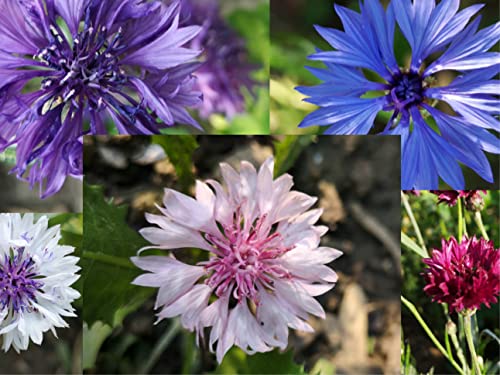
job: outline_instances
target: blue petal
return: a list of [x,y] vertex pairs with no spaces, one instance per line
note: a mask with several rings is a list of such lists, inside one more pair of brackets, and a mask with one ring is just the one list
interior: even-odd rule
[[[459,159],[458,154],[454,147],[443,139],[428,126],[422,117],[418,109],[415,108],[411,111],[414,122],[414,133],[420,133],[421,140],[423,144],[421,157],[424,161],[420,164],[419,177],[422,179],[421,182],[434,183],[434,175],[433,170],[449,185],[454,189],[463,189],[465,185],[463,174],[457,160]],[[421,189],[434,189],[421,185],[415,187]]]
[[449,69],[462,71],[488,67],[499,63],[498,54],[486,54],[487,51],[500,40],[500,23],[497,23],[475,33],[479,24],[480,17],[478,17],[462,32],[455,38],[450,46],[441,57],[440,57],[426,69],[425,74],[427,76],[436,72]]
[[369,19],[379,44],[385,62],[395,73],[399,68],[394,53],[394,45],[393,47],[395,22],[394,15],[392,12],[385,13],[380,1],[367,1],[364,3],[365,9],[361,3],[361,6],[363,15],[368,19]]
[[[478,137],[474,135],[474,130],[478,129],[489,134],[486,130],[469,126],[458,117],[453,117],[427,106],[428,111],[432,114],[441,132],[443,138],[448,142],[455,147],[459,161],[475,171],[485,180],[489,182],[493,182],[493,176],[490,164],[482,149],[481,143]],[[497,148],[500,140],[496,140]],[[497,138],[490,134],[493,138]]]
[[[436,35],[436,38],[433,42],[429,47],[430,50],[428,51],[427,56],[439,50],[444,46],[450,42],[459,32],[461,32],[470,20],[485,4],[477,4],[469,7],[461,11],[450,21],[443,24],[444,28]],[[440,5],[444,3],[441,1]]]
[[342,121],[339,121],[327,129],[327,131],[323,134],[328,135],[365,135],[369,133],[373,125],[378,112],[378,110],[372,111],[367,110],[360,113],[357,116],[346,119]]
[[[300,124],[299,127],[334,125],[341,121],[353,120],[360,117],[366,118],[365,117],[367,113],[377,113],[383,108],[383,102],[379,99],[367,99],[339,97],[334,105],[318,109],[306,116]],[[370,128],[373,124],[373,121],[370,125]]]
[[413,21],[414,13],[414,9],[412,6],[410,1],[406,0],[393,0],[389,6],[393,7],[394,14],[396,15],[396,20],[402,31],[405,37],[409,43],[413,51],[416,43],[413,30],[414,30]]

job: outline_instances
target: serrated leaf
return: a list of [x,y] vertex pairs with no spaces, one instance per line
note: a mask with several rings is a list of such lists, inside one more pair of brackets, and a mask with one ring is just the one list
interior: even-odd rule
[[266,353],[258,353],[254,355],[246,355],[240,348],[233,348],[227,353],[222,362],[215,371],[216,374],[279,374],[302,375],[307,374],[302,366],[296,364],[293,359],[293,352],[290,350],[282,354],[277,350]]
[[403,247],[416,253],[423,258],[427,258],[428,256],[424,250],[419,246],[408,236],[405,233],[401,232],[401,242],[403,246]]
[[283,140],[275,142],[275,158],[276,162],[275,169],[275,176],[279,176],[288,171],[295,163],[304,149],[312,143],[315,137],[311,135],[298,136],[290,135],[284,138]]
[[134,230],[127,225],[126,220],[127,207],[118,207],[106,201],[101,187],[84,185],[84,236],[81,256],[82,272],[82,278],[84,285],[85,307],[83,311],[83,319],[91,327],[97,320],[114,327],[116,313],[122,308],[129,306],[138,306],[140,301],[146,300],[155,290],[146,288],[131,285],[132,280],[142,272],[130,262],[130,257],[135,255],[138,250],[148,243]]
[[194,184],[195,180],[192,158],[193,153],[199,146],[194,135],[171,135],[169,136],[152,136],[152,142],[161,146],[162,146],[169,159],[174,166],[181,186],[184,191],[186,191]]

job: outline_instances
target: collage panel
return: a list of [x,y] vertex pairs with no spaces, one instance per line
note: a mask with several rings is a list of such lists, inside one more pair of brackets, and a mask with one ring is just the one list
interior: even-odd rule
[[498,374],[500,355],[498,349],[500,328],[498,296],[500,292],[500,251],[498,247],[500,226],[499,218],[500,196],[499,191],[469,190],[465,191],[412,191],[402,192],[401,234],[402,240],[401,261],[403,273],[402,300],[402,373],[409,374],[423,373],[456,374]]
[[9,213],[0,215],[0,347],[2,351],[0,355],[0,374],[80,374],[82,357],[82,311],[83,305],[79,258],[83,233],[83,219],[81,214],[18,214]]
[[315,134],[348,135],[382,134],[400,136],[402,143],[402,189],[498,189],[500,185],[500,150],[498,113],[498,28],[499,2],[464,1],[354,0],[273,0],[271,4],[271,134]]
[[400,322],[399,213],[400,144],[395,137],[239,136],[156,136],[152,137],[85,137],[85,157],[83,274],[85,300],[84,371],[91,373],[342,373],[399,373]]
[[114,134],[147,135],[164,133],[193,134],[269,134],[269,0],[205,0],[103,1],[5,0],[0,3],[0,41],[2,81],[0,85],[0,180],[5,193],[0,200],[1,211],[36,211],[40,212],[81,211],[81,203],[70,198],[82,195],[78,189],[82,176],[82,136],[90,134]]
[[500,201],[499,78],[500,1],[451,0],[0,0],[0,374],[295,374],[299,375],[372,374],[430,374],[491,375],[500,373],[500,280],[499,217]]

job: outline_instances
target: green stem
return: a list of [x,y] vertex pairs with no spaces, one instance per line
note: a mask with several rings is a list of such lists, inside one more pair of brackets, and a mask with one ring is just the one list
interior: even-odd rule
[[139,368],[138,374],[148,374],[153,368],[158,361],[160,357],[166,349],[170,343],[177,335],[180,331],[181,327],[180,323],[178,319],[174,319],[168,329],[156,344],[147,361]]
[[131,269],[138,269],[126,258],[124,258],[106,254],[98,252],[93,252],[83,251],[81,254],[81,258],[98,261],[99,262],[124,268]]
[[447,331],[447,332],[451,338],[454,348],[457,354],[458,359],[459,359],[463,369],[464,369],[464,372],[468,373],[469,371],[468,365],[459,342],[457,335],[457,328],[454,322],[448,317],[448,322],[446,327]]
[[413,227],[418,240],[419,244],[423,250],[424,250],[427,255],[427,257],[429,256],[419,227],[414,216],[413,212],[408,200],[407,196],[401,191],[401,197],[402,201]]
[[463,236],[463,230],[464,226],[463,221],[463,216],[462,199],[460,198],[458,198],[458,202],[457,206],[458,210],[458,236],[457,240],[460,242]]
[[472,332],[472,327],[471,318],[474,313],[472,312],[467,312],[464,316],[464,326],[466,339],[469,349],[474,370],[475,375],[481,375],[481,370],[475,348]]
[[482,219],[481,213],[480,211],[476,211],[474,214],[474,218],[476,223],[480,230],[482,235],[485,240],[489,241],[489,237],[485,229]]
[[443,346],[435,336],[425,322],[419,313],[414,305],[403,296],[401,296],[401,300],[403,303],[414,316],[415,318],[427,334],[438,350],[442,353],[444,357],[448,359],[448,360],[457,371],[460,375],[464,375],[464,371],[460,367],[454,359],[449,356],[446,350]]

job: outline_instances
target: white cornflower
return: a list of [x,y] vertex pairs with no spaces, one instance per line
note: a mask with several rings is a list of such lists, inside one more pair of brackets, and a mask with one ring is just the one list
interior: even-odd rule
[[62,317],[76,317],[75,311],[71,304],[75,299],[80,298],[80,293],[70,286],[79,278],[77,262],[79,258],[67,255],[74,252],[74,247],[57,245],[61,237],[59,225],[48,229],[48,218],[44,216],[35,223],[33,214],[0,214],[0,335],[3,350],[8,351],[11,346],[18,352],[27,349],[30,340],[39,346],[43,339],[43,334],[50,329],[57,338],[55,328],[69,327]]

